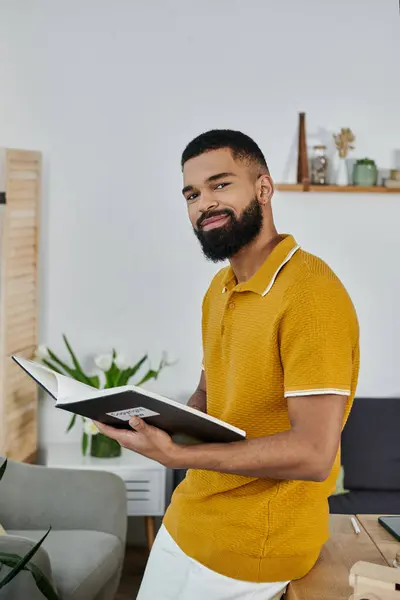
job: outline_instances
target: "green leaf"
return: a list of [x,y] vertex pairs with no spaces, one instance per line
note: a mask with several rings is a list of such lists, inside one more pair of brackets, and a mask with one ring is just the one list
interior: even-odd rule
[[[34,578],[37,586],[43,595],[47,600],[59,600],[59,597],[54,590],[52,586],[45,576],[41,571],[35,564],[32,563],[25,566],[22,570],[30,572]],[[0,553],[0,564],[7,566],[12,569],[20,562],[21,556],[13,554]]]
[[86,455],[88,444],[88,435],[85,431],[82,436],[82,452],[84,456]]
[[131,373],[129,377],[130,378],[136,374],[142,366],[147,359],[148,359],[148,355],[146,353],[130,370]]
[[7,457],[2,464],[0,468],[0,480],[1,480],[6,470],[7,466]]
[[127,384],[130,379],[137,373],[144,363],[148,358],[148,355],[146,354],[132,367],[130,367],[122,371],[121,370],[120,376],[118,381],[118,385],[122,386]]
[[46,359],[42,359],[43,364],[44,364],[49,368],[60,374],[64,374],[59,368]]
[[36,585],[46,599],[47,600],[61,600],[57,594],[52,586],[48,580],[45,576],[35,564],[30,564],[30,570],[35,580]]
[[91,376],[87,378],[89,379],[90,385],[92,385],[94,387],[99,389],[100,387],[100,378],[97,376]]
[[65,334],[62,335],[63,339],[69,353],[72,359],[72,361],[76,369],[82,373],[84,373],[82,368]]
[[139,386],[143,384],[152,379],[157,379],[158,373],[159,372],[152,369],[149,369],[145,376],[135,385]]
[[46,533],[35,545],[23,558],[22,556],[15,566],[6,576],[0,583],[0,589],[9,583],[13,579],[15,578],[20,571],[24,569],[27,564],[36,553],[48,535],[51,530],[51,526]]
[[49,349],[48,350],[49,354],[52,360],[62,367],[65,372],[60,371],[57,367],[55,367],[48,361],[43,361],[46,365],[55,370],[61,374],[65,375],[65,373],[71,377],[76,380],[86,384],[90,384],[88,378],[78,370],[72,368],[62,361]]
[[66,346],[71,356],[73,363],[75,367],[76,371],[80,373],[86,383],[90,384],[90,379],[86,374],[82,368],[65,334],[63,334],[63,338]]
[[50,358],[60,366],[61,366],[63,370],[73,377],[74,377],[74,369],[73,369],[59,358],[54,352],[49,349],[48,350],[48,351]]
[[113,362],[110,369],[106,372],[105,373],[106,381],[105,388],[110,388],[115,387],[115,383],[120,374],[118,367],[117,368],[114,362]]
[[76,419],[77,415],[75,414],[74,413],[69,423],[68,427],[66,431],[67,433],[72,429],[75,424]]

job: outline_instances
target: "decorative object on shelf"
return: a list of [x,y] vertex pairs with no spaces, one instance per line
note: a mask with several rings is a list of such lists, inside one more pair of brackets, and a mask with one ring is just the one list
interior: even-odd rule
[[[387,185],[390,181],[386,179],[386,185],[365,187],[352,185],[346,186],[329,185],[321,186],[311,185],[307,191],[313,193],[360,193],[367,194],[365,193],[380,194],[400,194],[400,182],[392,181],[393,186]],[[306,191],[302,184],[275,183],[275,190],[283,192],[291,192],[302,193]]]
[[353,168],[353,181],[354,185],[359,186],[375,186],[377,182],[378,172],[376,164],[373,160],[367,158],[363,158],[356,161],[356,162]]
[[390,172],[390,178],[386,179],[384,183],[385,187],[391,189],[397,190],[397,188],[400,192],[400,169],[391,169]]
[[355,136],[354,135],[350,128],[342,128],[338,134],[333,134],[333,136],[338,154],[338,159],[336,171],[335,183],[340,186],[349,184],[346,163],[345,161],[348,155],[349,151],[354,149]]
[[[129,365],[124,356],[116,353],[114,348],[111,353],[97,356],[94,361],[100,373],[90,375],[85,372],[82,367],[66,336],[63,334],[63,339],[72,360],[72,366],[59,358],[52,350],[45,346],[39,346],[36,353],[36,359],[40,360],[45,365],[61,374],[65,375],[98,389],[107,389],[128,384],[131,378],[136,375],[148,359],[147,353],[133,366]],[[86,455],[90,440],[90,455],[98,458],[112,458],[121,455],[121,446],[114,440],[99,432],[93,422],[85,417],[81,417],[83,423],[82,444],[82,454]],[[174,364],[168,362],[164,353],[157,368],[153,370],[150,366],[135,385],[140,386],[152,379],[156,380],[163,369]],[[67,429],[68,433],[75,424],[77,415],[73,414]]]
[[307,153],[306,138],[306,134],[305,113],[301,112],[299,115],[299,123],[298,146],[298,154],[297,177],[297,182],[303,184],[305,191],[308,191],[310,181],[309,178],[309,170]]
[[326,185],[328,182],[328,160],[326,154],[326,146],[322,145],[317,145],[313,147],[314,154],[311,159],[311,183],[314,185]]

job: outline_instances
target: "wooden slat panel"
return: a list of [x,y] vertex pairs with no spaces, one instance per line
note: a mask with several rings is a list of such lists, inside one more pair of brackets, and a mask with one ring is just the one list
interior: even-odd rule
[[36,402],[36,389],[32,386],[35,386],[34,382],[29,382],[25,380],[21,380],[18,384],[17,388],[9,393],[5,398],[5,407],[7,413],[11,413],[15,411],[24,411],[26,406],[30,405],[32,403]]
[[33,306],[28,309],[23,308],[18,312],[13,315],[8,316],[7,324],[9,328],[24,328],[26,329],[30,327],[32,323],[32,319],[35,318],[35,307]]
[[36,166],[34,167],[40,169],[41,155],[39,151],[28,150],[12,149],[7,149],[7,161],[12,162],[19,161],[28,163],[32,165],[33,162]]
[[6,276],[17,278],[32,276],[34,277],[36,273],[35,265],[31,263],[21,264],[18,266],[11,266],[6,269]]
[[16,433],[16,429],[19,427],[29,428],[32,417],[36,417],[37,408],[34,400],[31,406],[28,406],[25,410],[21,411],[16,411],[9,415],[8,421],[7,423],[9,432],[8,441],[12,442],[19,436]]
[[21,264],[18,266],[10,266],[6,270],[6,276],[14,277],[14,278],[18,279],[26,276],[30,276],[35,277],[36,271],[35,265],[31,263]]
[[32,291],[35,292],[36,290],[36,283],[33,277],[27,277],[25,278],[21,278],[10,281],[7,286],[6,293],[6,297],[17,296],[20,294],[26,294]]
[[11,173],[15,171],[21,172],[20,171],[32,173],[37,177],[37,161],[19,160],[20,159],[14,160],[11,158],[8,162],[8,167]]
[[32,198],[36,198],[37,192],[37,182],[32,181],[30,180],[26,181],[20,180],[14,180],[10,179],[8,183],[7,190],[8,196],[16,197],[20,192],[30,192]]
[[36,241],[32,245],[32,240],[19,239],[15,239],[13,240],[9,240],[9,250],[10,256],[23,250],[29,249],[33,250],[32,249],[36,252],[37,250],[37,246]]
[[35,410],[21,415],[20,420],[14,420],[9,429],[15,433],[12,438],[6,442],[6,455],[11,459],[18,461],[24,461],[32,454],[31,449],[33,447],[37,449],[38,442],[37,437],[37,428],[36,424],[37,420],[37,411]]
[[[10,230],[21,229],[35,229],[36,220],[35,215],[31,216],[24,215],[25,211],[20,211],[16,212],[10,220]],[[22,214],[18,214],[18,212],[21,213]]]
[[20,240],[18,239],[29,240],[34,242],[36,238],[36,229],[33,227],[25,227],[20,229],[16,228],[10,228],[8,235],[10,240]]
[[34,345],[36,340],[35,331],[25,330],[17,334],[13,333],[5,336],[5,346],[6,354],[9,355],[19,353],[20,349],[30,345]]
[[38,327],[37,318],[38,295],[37,258],[38,253],[40,184],[41,176],[41,155],[37,152],[13,150],[6,150],[6,200],[1,251],[2,275],[1,289],[0,372],[0,416],[3,426],[3,434],[0,440],[0,453],[5,451],[6,455],[17,460],[23,460],[37,451],[37,410],[38,388],[14,362],[9,358],[11,354],[27,355],[30,359],[38,343],[37,332]]
[[27,217],[33,217],[31,218],[35,220],[35,227],[36,225],[36,215],[35,210],[32,206],[32,202],[29,206],[18,208],[14,205],[16,204],[13,205],[15,210],[14,209],[10,218],[12,222],[15,219],[24,219]]
[[36,315],[36,297],[33,293],[28,296],[21,297],[18,301],[11,301],[5,304],[5,309],[7,310],[8,318],[11,318],[18,314],[25,312],[34,312]]
[[29,265],[34,268],[36,273],[37,257],[32,253],[29,255],[19,255],[11,257],[8,259],[6,267],[12,271],[12,268],[24,266]]
[[17,258],[27,258],[31,259],[36,263],[37,259],[37,255],[35,247],[27,245],[23,246],[10,248],[9,259],[10,260]]

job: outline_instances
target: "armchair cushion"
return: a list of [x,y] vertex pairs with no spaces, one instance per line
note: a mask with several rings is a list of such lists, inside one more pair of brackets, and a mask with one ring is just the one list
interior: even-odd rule
[[[118,572],[124,555],[124,546],[118,537],[112,534],[95,531],[77,530],[52,530],[43,545],[50,558],[52,575],[56,583],[58,592],[63,599],[74,600],[85,600],[95,597]],[[44,535],[45,531],[36,530],[14,531],[8,533],[37,541]]]

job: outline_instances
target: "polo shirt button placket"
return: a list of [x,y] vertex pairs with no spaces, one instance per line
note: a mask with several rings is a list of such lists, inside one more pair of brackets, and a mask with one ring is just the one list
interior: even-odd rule
[[[226,312],[231,311],[235,308],[236,304],[235,303],[232,299],[234,292],[230,292],[225,308],[223,319],[221,326],[221,334],[223,337],[225,330],[225,324]],[[228,291],[227,289],[225,293]]]

